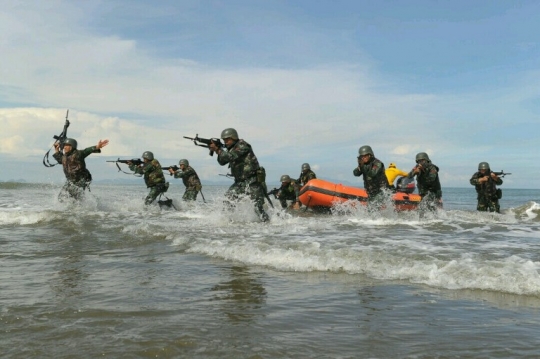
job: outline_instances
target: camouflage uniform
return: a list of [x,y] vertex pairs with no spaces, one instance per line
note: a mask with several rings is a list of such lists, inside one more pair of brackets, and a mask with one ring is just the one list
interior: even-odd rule
[[187,166],[185,171],[179,170],[174,173],[174,178],[181,178],[186,188],[185,192],[182,198],[185,201],[195,201],[198,193],[202,188],[200,180],[196,172],[191,166]]
[[438,175],[439,169],[436,165],[426,161],[418,174],[414,173],[414,168],[407,176],[408,178],[412,178],[416,175],[416,180],[419,193],[422,199],[422,206],[431,211],[435,211],[437,207],[442,207],[441,197],[442,199],[442,191]]
[[166,192],[169,184],[165,182],[165,178],[160,163],[156,158],[150,161],[145,163],[144,162],[142,166],[138,166],[134,164],[129,165],[130,170],[134,171],[135,173],[144,175],[145,184],[150,188],[150,192],[145,199],[145,204],[148,205],[152,203],[158,196]]
[[364,187],[368,195],[368,202],[372,204],[379,203],[379,204],[383,202],[385,198],[384,192],[382,190],[389,187],[387,178],[385,172],[385,167],[382,162],[373,156],[371,156],[371,160],[366,164],[359,164],[353,171],[354,176],[358,177],[363,175]]
[[296,182],[292,181],[290,183],[281,186],[276,196],[279,200],[282,208],[287,208],[287,200],[292,200],[294,205],[295,202],[300,204],[299,197],[299,192],[300,186]]
[[96,146],[92,146],[82,150],[74,149],[68,153],[56,152],[53,156],[59,164],[62,164],[65,176],[67,181],[60,191],[59,196],[60,200],[70,197],[78,200],[84,198],[84,190],[89,187],[92,177],[85,164],[85,158],[93,153],[101,153],[101,150],[96,148]]
[[[470,184],[474,186],[476,190],[477,194],[477,211],[484,211],[495,212],[500,213],[499,197],[498,195],[496,185],[502,185],[503,181],[499,176],[495,181],[491,176],[492,171],[489,171],[489,173],[483,174],[479,172],[474,173],[470,180]],[[483,183],[479,183],[478,180],[484,176],[488,176],[488,181]]]
[[313,179],[316,179],[316,174],[310,169],[306,171],[302,171],[298,180],[297,179],[297,183],[301,186],[308,184],[306,183]]
[[231,200],[236,200],[242,194],[248,194],[255,203],[255,208],[258,215],[263,221],[268,221],[269,218],[263,207],[265,196],[262,183],[258,175],[260,171],[260,166],[250,144],[239,138],[227,151],[222,150],[217,157],[217,160],[220,165],[228,164],[235,181],[226,192],[226,196]]

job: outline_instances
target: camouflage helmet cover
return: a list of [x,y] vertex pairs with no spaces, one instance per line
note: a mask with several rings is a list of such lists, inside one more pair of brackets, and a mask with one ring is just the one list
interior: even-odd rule
[[71,138],[66,138],[63,144],[65,145],[63,146],[67,145],[71,146],[73,150],[77,149],[77,141],[75,139]]
[[290,176],[288,175],[282,175],[280,178],[280,182],[290,182],[291,180]]
[[301,167],[302,171],[310,170],[310,165],[307,163],[303,163]]
[[142,158],[145,159],[152,161],[154,158],[154,157],[153,153],[149,151],[145,151],[142,155]]
[[186,159],[181,159],[179,162],[180,167],[181,165],[185,165],[186,167],[189,166],[189,161]]

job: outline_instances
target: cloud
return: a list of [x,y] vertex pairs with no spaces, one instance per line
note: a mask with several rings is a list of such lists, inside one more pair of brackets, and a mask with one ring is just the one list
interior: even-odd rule
[[[269,168],[269,176],[299,172],[301,163],[308,162],[324,176],[350,179],[359,145],[369,144],[384,162],[399,162],[405,168],[412,163],[417,152],[426,151],[442,169],[455,173],[457,167],[469,161],[473,169],[479,160],[495,158],[506,166],[528,166],[535,154],[524,151],[540,141],[538,110],[538,72],[525,71],[509,75],[504,85],[489,87],[480,85],[466,91],[412,92],[391,76],[385,73],[367,56],[346,58],[302,66],[267,66],[257,63],[237,65],[223,64],[217,59],[206,62],[187,57],[185,51],[165,57],[156,55],[139,37],[113,31],[111,27],[89,26],[95,3],[41,2],[29,6],[22,3],[7,3],[0,15],[0,50],[3,55],[0,71],[0,127],[0,153],[3,157],[23,160],[27,157],[40,156],[53,144],[52,136],[61,132],[66,110],[71,109],[69,135],[75,137],[83,147],[94,145],[100,139],[108,138],[110,142],[101,156],[138,158],[146,149],[165,161],[177,163],[179,158],[195,159],[202,178],[210,178],[227,169],[218,167],[204,149],[195,146],[181,136],[217,137],[225,127],[235,127],[241,136],[253,145],[262,163]],[[288,28],[298,41],[300,32],[307,43],[312,40],[299,23]],[[460,183],[458,178],[449,176],[446,183]],[[539,178],[530,169],[528,178]],[[501,144],[507,144],[503,153],[499,151]],[[254,47],[253,51],[273,51]],[[326,38],[318,32],[317,38]]]

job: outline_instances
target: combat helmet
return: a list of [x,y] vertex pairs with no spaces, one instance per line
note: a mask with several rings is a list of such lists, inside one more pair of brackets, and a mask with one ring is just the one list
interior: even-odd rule
[[153,153],[149,151],[145,151],[142,155],[142,158],[151,161],[155,158],[154,157]]
[[485,162],[480,162],[478,166],[478,170],[488,170],[489,172],[490,168],[489,163]]
[[189,165],[189,161],[186,159],[181,159],[179,162],[180,167],[181,165],[185,165],[187,168]]
[[228,128],[224,130],[223,130],[221,134],[221,139],[232,138],[233,140],[237,140],[239,139],[237,131],[233,128]]
[[310,170],[310,165],[308,163],[304,163],[303,165],[302,163],[301,170],[304,171]]
[[77,148],[77,141],[75,139],[71,138],[66,138],[63,144],[64,146],[66,145],[70,145],[72,148],[72,150],[76,150]]
[[375,156],[374,155],[373,151],[371,147],[367,145],[366,145],[359,148],[359,156],[364,156],[362,155],[370,154],[371,156]]
[[429,162],[430,160],[428,154],[424,152],[421,152],[416,155],[416,160],[417,164],[420,160],[425,160]]
[[280,182],[291,182],[291,179],[289,175],[282,175],[280,178]]

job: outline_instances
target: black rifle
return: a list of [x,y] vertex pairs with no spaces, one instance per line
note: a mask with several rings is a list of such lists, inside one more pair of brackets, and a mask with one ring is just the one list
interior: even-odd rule
[[111,161],[105,161],[108,162],[112,162],[116,163],[116,165],[119,171],[128,174],[132,174],[127,172],[121,170],[121,169],[118,163],[128,164],[128,162],[130,162],[135,165],[138,166],[144,163],[141,159],[138,158],[129,160],[122,160],[118,158],[117,160]]
[[511,175],[513,173],[506,173],[502,170],[499,172],[492,172],[496,175],[500,177],[503,177],[507,175]]
[[[60,151],[62,151],[64,147],[65,140],[67,139],[67,130],[70,124],[70,123],[68,119],[69,109],[68,109],[66,114],[65,123],[62,131],[60,135],[55,135],[52,137],[56,140],[55,141],[52,147],[57,143],[59,143],[59,147]],[[43,159],[43,163],[45,167],[52,167],[56,165],[57,164],[50,164],[49,159],[49,155],[51,148],[46,153]]]
[[274,188],[274,189],[268,192],[267,195],[267,196],[272,195],[274,195],[275,198],[277,198],[277,194],[279,193],[280,189],[278,188]]
[[[204,138],[200,138],[197,133],[194,138],[185,136],[182,136],[186,139],[192,140],[193,141],[195,145],[207,148],[209,148],[209,145],[212,144],[216,145],[219,148],[221,148],[225,145],[217,138],[212,138],[208,139]],[[214,152],[212,150],[209,152],[210,156],[213,156]]]
[[[177,165],[172,165],[174,166],[162,167],[162,170],[167,171],[170,169],[174,169],[172,170],[177,171],[180,169]],[[170,174],[171,176],[173,175],[171,174]]]

